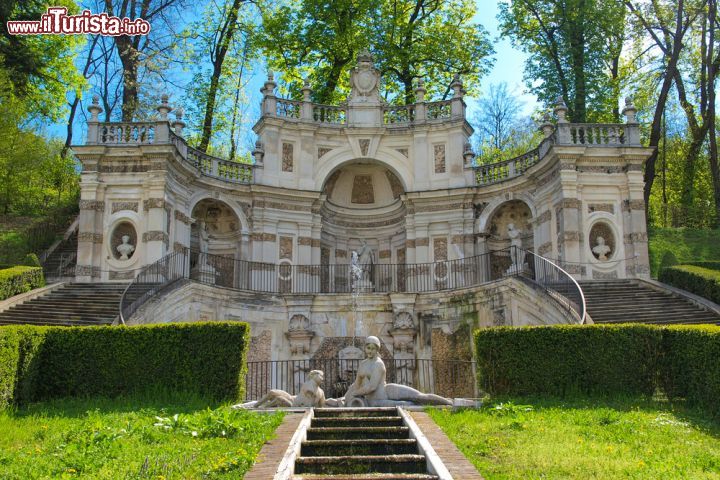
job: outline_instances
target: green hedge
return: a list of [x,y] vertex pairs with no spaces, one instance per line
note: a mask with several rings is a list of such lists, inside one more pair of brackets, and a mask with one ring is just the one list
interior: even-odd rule
[[546,394],[562,396],[572,393],[595,394],[650,394],[654,391],[657,353],[661,336],[659,330],[645,325],[626,326],[563,326],[518,328],[504,327],[477,330],[475,338],[480,387],[491,393],[521,395],[534,394]]
[[45,283],[42,269],[37,267],[18,266],[0,270],[0,301],[18,294],[26,292],[36,288],[43,287]]
[[113,396],[131,392],[160,390],[194,392],[220,400],[236,400],[244,397],[247,349],[249,338],[248,324],[236,322],[206,322],[199,323],[166,324],[131,327],[49,327],[15,326],[0,327],[0,407],[59,397],[96,395]]
[[697,266],[689,265],[678,265],[678,266],[667,268],[661,271],[659,280],[670,285],[686,290],[716,303],[720,303],[720,270],[714,270]]
[[481,388],[492,394],[524,395],[529,394],[560,396],[570,394],[651,395],[659,389],[671,399],[684,399],[720,418],[720,327],[707,325],[661,327],[650,325],[625,324],[618,325],[564,326],[516,328],[505,327],[481,329],[475,333],[477,367]]
[[720,418],[720,327],[714,326],[673,326],[663,329],[663,338],[662,353],[660,365],[660,386],[670,399],[686,398],[688,402],[710,412]]
[[697,261],[695,262],[685,262],[682,264],[687,265],[691,265],[705,268],[713,270],[720,270],[720,261]]

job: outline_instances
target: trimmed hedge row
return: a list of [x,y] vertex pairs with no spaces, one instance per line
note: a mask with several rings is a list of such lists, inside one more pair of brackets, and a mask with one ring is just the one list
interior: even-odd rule
[[720,418],[720,327],[712,326],[674,326],[663,329],[663,333],[660,363],[660,386],[670,399],[685,398],[692,404],[712,413]]
[[572,393],[595,394],[613,394],[626,393],[646,395],[654,392],[657,353],[662,333],[658,329],[642,325],[627,326],[561,326],[522,328],[503,327],[477,330],[475,338],[480,387],[494,394],[547,394],[563,396]]
[[4,300],[15,295],[22,293],[44,286],[45,284],[42,268],[37,267],[19,266],[12,267],[0,270],[0,300]]
[[165,324],[130,327],[50,327],[16,326],[0,327],[0,408],[49,398],[98,395],[110,397],[132,392],[161,390],[195,392],[220,400],[236,400],[244,397],[247,349],[249,340],[249,325],[237,322],[206,322],[200,323]]
[[663,269],[660,274],[659,280],[670,285],[686,290],[716,303],[720,303],[720,270],[716,270],[690,265],[679,265],[672,267]]
[[705,268],[713,270],[720,270],[720,261],[697,261],[695,262],[685,262],[682,264],[687,265],[691,265]]
[[475,333],[478,374],[481,388],[492,394],[526,395],[531,394],[561,396],[570,394],[651,395],[659,388],[671,399],[685,398],[691,404],[700,406],[714,415],[720,415],[720,326],[681,326],[661,327],[650,325],[625,324],[621,325],[557,326],[518,328],[504,327],[481,329]]

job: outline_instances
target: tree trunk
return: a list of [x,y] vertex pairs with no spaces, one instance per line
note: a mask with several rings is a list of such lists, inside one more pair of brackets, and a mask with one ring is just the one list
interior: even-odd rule
[[214,113],[218,87],[222,68],[221,65],[216,63],[213,69],[205,107],[205,113],[201,141],[198,148],[205,153],[209,145],[212,134],[212,129],[214,118]]
[[123,72],[123,82],[122,105],[121,109],[123,122],[132,122],[138,107],[138,85],[139,53],[133,47],[129,40],[124,36],[115,37],[119,57],[121,61]]

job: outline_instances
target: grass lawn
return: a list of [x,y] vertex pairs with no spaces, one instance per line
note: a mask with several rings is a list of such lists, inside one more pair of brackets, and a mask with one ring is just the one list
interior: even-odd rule
[[720,479],[720,424],[697,413],[671,407],[667,402],[646,400],[578,400],[516,399],[504,402],[493,401],[481,410],[467,410],[454,413],[446,410],[433,410],[428,412],[486,479],[716,479]]
[[649,233],[649,248],[652,277],[657,279],[662,258],[666,251],[672,251],[680,263],[688,261],[720,260],[720,229],[705,230],[680,228],[653,228]]
[[158,399],[138,398],[65,400],[36,404],[14,411],[0,412],[0,478],[4,480],[15,479],[176,479],[241,479],[252,464],[263,443],[270,438],[282,419],[282,414],[264,414],[232,410],[227,406],[214,405],[202,399],[189,396],[177,396],[173,398]]

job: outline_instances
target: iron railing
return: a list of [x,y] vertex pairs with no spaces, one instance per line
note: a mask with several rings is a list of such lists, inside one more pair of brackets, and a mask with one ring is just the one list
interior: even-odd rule
[[123,292],[120,303],[120,320],[123,325],[144,303],[155,295],[175,282],[188,277],[189,267],[188,261],[189,257],[187,251],[178,251],[169,254],[161,259],[143,268]]
[[485,254],[453,260],[413,264],[375,264],[363,267],[363,279],[355,278],[351,264],[303,265],[294,265],[288,262],[282,262],[278,264],[238,260],[231,256],[203,254],[194,251],[190,252],[190,269],[189,278],[202,283],[248,291],[276,294],[352,293],[359,291],[365,293],[388,293],[403,292],[418,293],[467,288],[501,278],[506,275],[506,270],[510,263],[510,251],[506,249]]
[[[312,370],[320,370],[324,372],[324,382],[321,387],[327,398],[341,398],[353,382],[361,359],[323,359],[260,361],[249,361],[246,377],[245,401],[258,400],[272,389],[283,390],[293,395],[297,394],[301,385],[305,382],[308,373]],[[432,393],[447,397],[460,397],[473,398],[477,396],[475,366],[473,361],[449,361],[422,359],[384,359],[386,370],[386,379],[388,383],[397,383],[410,386],[425,393]]]
[[362,267],[362,278],[357,278],[350,264],[306,265],[293,265],[289,262],[276,264],[239,260],[229,256],[207,254],[185,249],[172,253],[143,269],[128,287],[122,297],[120,305],[120,318],[124,323],[143,303],[169,285],[180,279],[190,279],[200,283],[239,290],[270,294],[372,293],[424,293],[468,288],[510,276],[520,276],[537,284],[557,300],[582,322],[585,315],[584,299],[579,286],[570,275],[549,260],[516,247],[456,260],[413,264],[378,264]]
[[529,280],[540,287],[550,296],[573,315],[580,324],[585,323],[586,307],[584,295],[578,283],[571,275],[554,263],[543,257],[522,249],[511,247],[511,253],[514,265],[519,265],[517,273],[520,277]]

